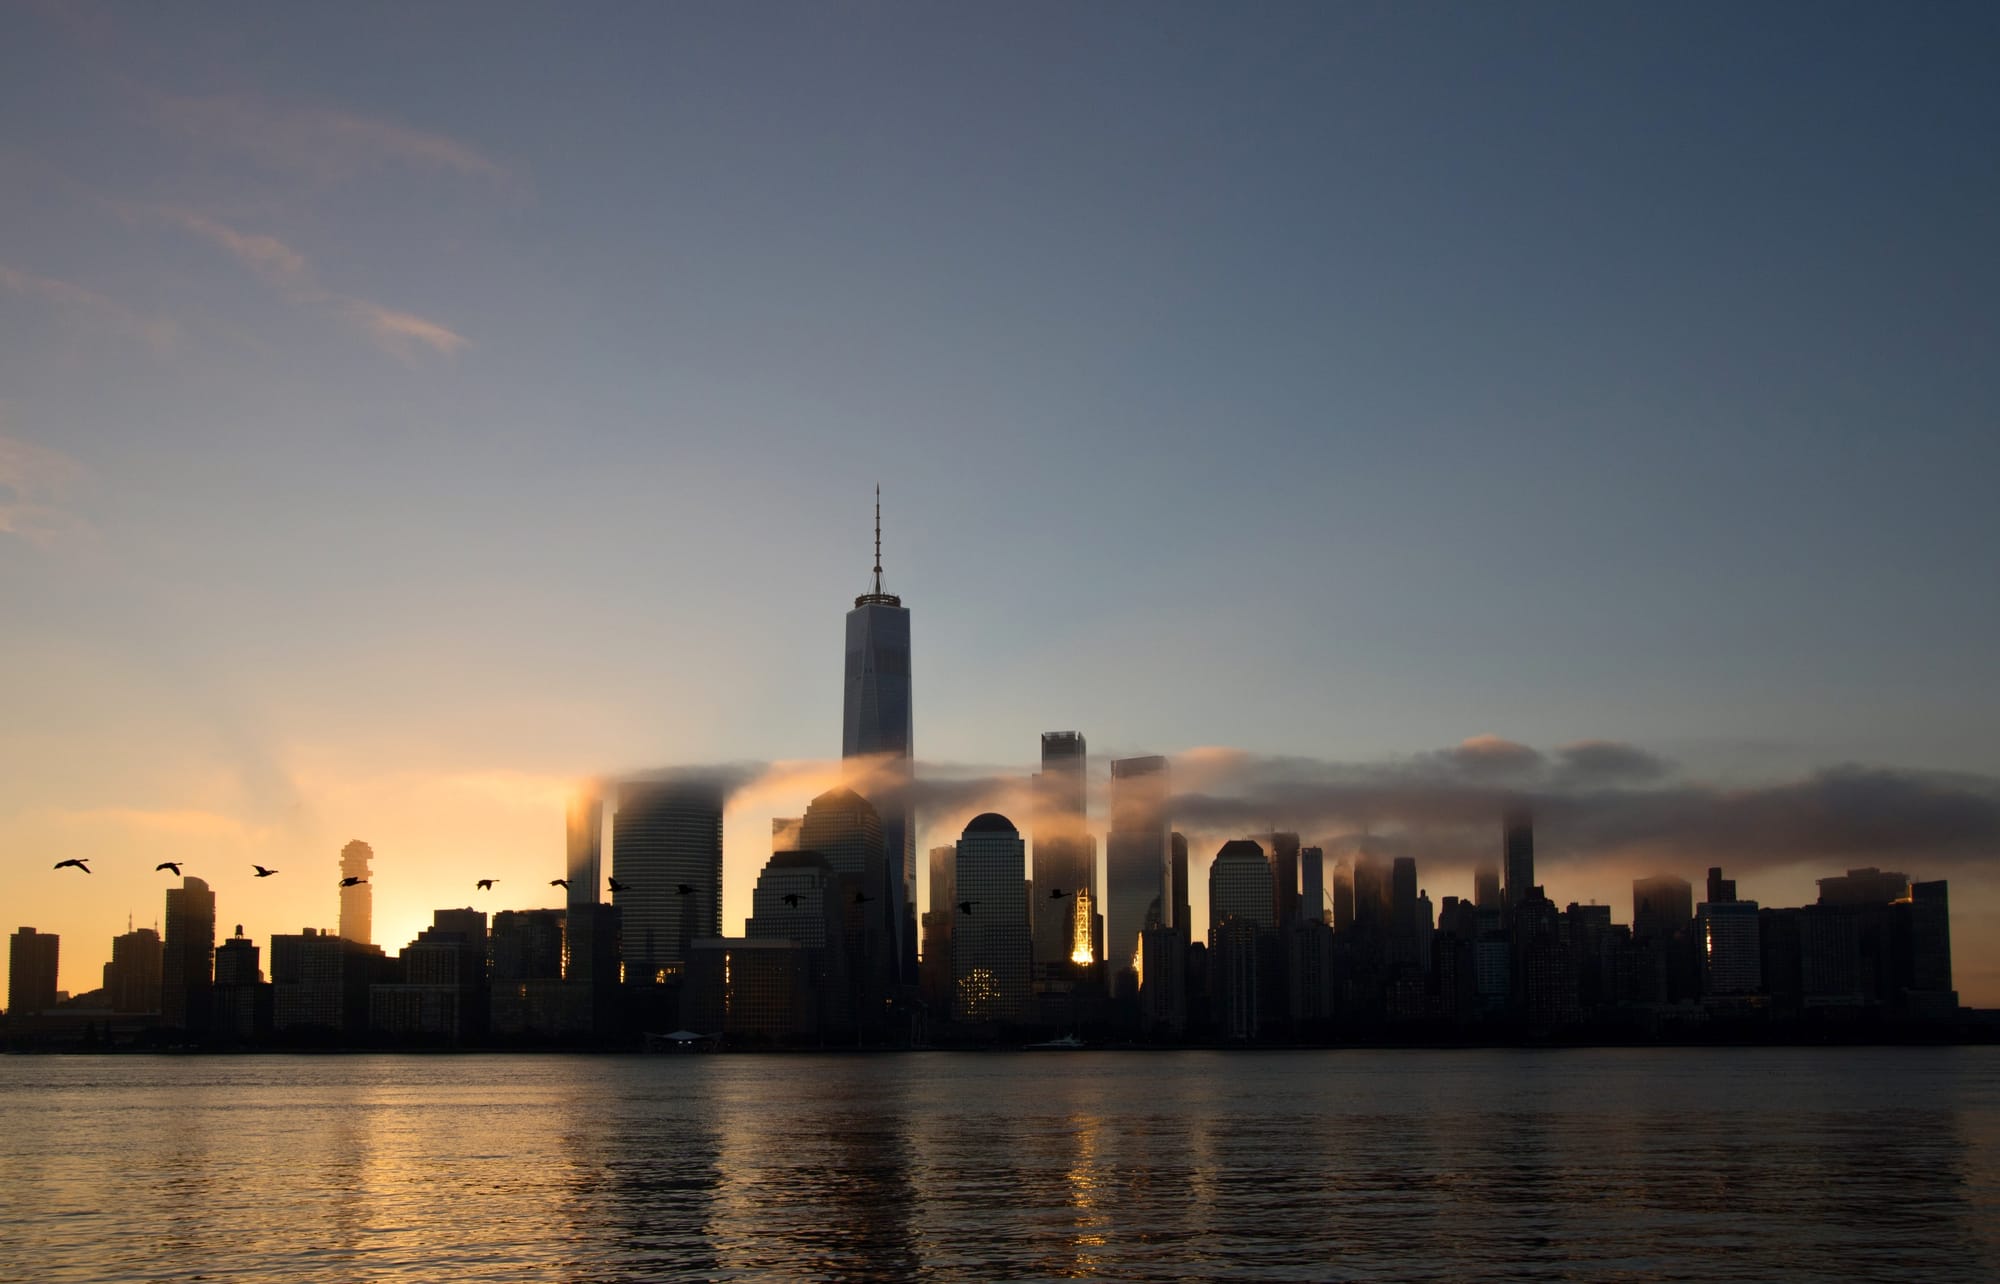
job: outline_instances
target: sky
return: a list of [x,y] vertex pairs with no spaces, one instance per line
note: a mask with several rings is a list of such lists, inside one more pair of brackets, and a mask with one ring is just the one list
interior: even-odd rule
[[939,789],[919,842],[936,842],[1033,767],[1042,730],[1082,730],[1100,797],[1112,756],[1174,754],[1197,879],[1222,839],[1283,823],[1328,843],[1367,831],[1416,852],[1431,897],[1467,893],[1501,794],[1535,797],[1548,894],[1628,910],[1633,874],[1727,866],[1766,904],[1810,903],[1814,878],[1866,863],[1952,880],[1956,980],[1966,1002],[2000,1006],[2000,951],[1977,926],[2000,907],[1996,548],[2000,548],[2000,103],[1992,6],[1188,5],[167,6],[20,3],[0,7],[0,882],[11,922],[62,934],[62,988],[93,989],[114,933],[162,918],[165,859],[183,859],[254,938],[337,921],[337,851],[357,836],[376,848],[376,941],[394,951],[440,908],[557,905],[564,800],[580,780],[684,764],[736,764],[750,781],[728,813],[724,930],[740,925],[775,815],[797,815],[838,756],[842,616],[869,581],[873,486],[882,486],[884,578],[912,610],[917,754]]

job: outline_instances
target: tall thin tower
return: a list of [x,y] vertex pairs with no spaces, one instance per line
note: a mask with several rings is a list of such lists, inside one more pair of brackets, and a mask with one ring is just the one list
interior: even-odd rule
[[910,629],[909,614],[898,596],[885,592],[881,562],[880,488],[876,486],[875,555],[870,591],[858,596],[846,617],[842,757],[876,757],[881,761],[855,786],[875,807],[882,820],[886,848],[890,946],[896,973],[907,983],[915,980],[915,917],[912,893],[916,881],[915,826],[908,790],[913,752]]
[[339,937],[364,945],[372,944],[372,887],[368,880],[371,874],[372,849],[366,842],[355,840],[346,845],[341,851],[340,868],[343,879],[356,878],[363,880],[352,885],[343,885],[340,891]]

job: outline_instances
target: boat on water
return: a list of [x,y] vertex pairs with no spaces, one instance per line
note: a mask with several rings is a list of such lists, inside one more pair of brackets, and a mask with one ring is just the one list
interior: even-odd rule
[[1081,1050],[1087,1046],[1084,1041],[1072,1034],[1048,1041],[1026,1045],[1025,1050]]

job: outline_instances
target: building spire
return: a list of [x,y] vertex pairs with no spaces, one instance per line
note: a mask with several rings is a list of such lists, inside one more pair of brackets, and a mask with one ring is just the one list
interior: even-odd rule
[[875,563],[873,569],[873,595],[883,595],[881,556],[881,531],[880,486],[878,482],[875,488]]

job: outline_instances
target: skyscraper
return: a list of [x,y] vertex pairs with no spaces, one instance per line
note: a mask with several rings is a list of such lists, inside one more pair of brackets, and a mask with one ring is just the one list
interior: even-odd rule
[[40,933],[33,927],[23,926],[10,939],[10,966],[7,1011],[12,1016],[35,1014],[54,1008],[58,989],[59,935]]
[[153,1013],[159,1011],[162,993],[163,943],[158,933],[150,928],[138,928],[115,937],[112,944],[112,959],[104,969],[104,985],[113,1011],[125,1013]]
[[1300,838],[1295,832],[1275,832],[1268,835],[1268,850],[1274,878],[1274,913],[1278,930],[1287,930],[1298,920],[1300,905],[1299,874]]
[[613,897],[620,914],[626,981],[639,984],[663,981],[679,973],[692,940],[720,935],[722,866],[722,796],[714,783],[691,778],[629,781],[621,784],[613,829],[613,870],[621,888]]
[[1535,886],[1532,817],[1525,809],[1509,810],[1504,819],[1504,842],[1505,902],[1509,910],[1531,895]]
[[1310,924],[1326,924],[1328,917],[1328,908],[1325,885],[1325,869],[1323,849],[1317,846],[1308,846],[1300,850],[1300,870],[1301,880],[1300,909],[1301,921]]
[[812,851],[781,851],[773,854],[760,873],[752,895],[752,912],[746,924],[745,937],[751,940],[782,940],[796,943],[803,951],[813,1003],[804,1024],[807,1030],[850,1024],[852,997],[848,980],[841,879],[822,855]]
[[590,907],[599,905],[603,886],[601,860],[603,800],[596,792],[575,793],[568,801],[565,814],[566,872],[566,904],[573,907]]
[[339,936],[363,944],[372,944],[372,886],[368,881],[373,850],[364,841],[354,840],[341,849],[340,870],[343,878],[358,878],[364,880],[356,885],[340,887]]
[[1172,913],[1171,925],[1179,931],[1184,941],[1191,941],[1194,936],[1191,912],[1188,845],[1186,837],[1177,830],[1169,834]]
[[800,823],[799,848],[820,854],[838,879],[838,898],[842,914],[844,965],[857,1013],[870,1020],[880,1013],[890,983],[898,971],[892,947],[889,861],[882,818],[868,800],[848,788],[835,788],[813,799]]
[[207,1031],[211,1014],[215,933],[215,897],[204,880],[186,875],[181,888],[167,890],[161,1009],[163,1024],[172,1029],[198,1032]]
[[1264,939],[1274,933],[1276,922],[1275,879],[1262,847],[1248,839],[1227,841],[1218,852],[1210,868],[1210,926],[1208,936],[1208,963],[1216,1027],[1228,1039],[1245,1039],[1257,1036],[1262,1022],[1261,993],[1267,979],[1263,974]]
[[960,913],[953,930],[954,1017],[970,1021],[1021,1021],[1028,1009],[1031,947],[1027,910],[1026,853],[1017,829],[1009,819],[996,813],[983,813],[969,822],[957,846],[955,879]]
[[846,619],[842,758],[878,758],[864,790],[880,815],[888,861],[887,925],[889,958],[896,976],[914,981],[915,945],[914,889],[916,884],[915,823],[908,793],[913,747],[910,616],[897,596],[884,591],[880,547],[880,493],[877,487],[875,561],[870,591],[857,597]]
[[[1086,822],[1086,740],[1079,732],[1044,732],[1041,737],[1041,772],[1036,776],[1033,851],[1034,884],[1037,894],[1034,906],[1034,960],[1039,967],[1065,967],[1072,962],[1078,909],[1095,899],[1095,848]],[[1091,893],[1080,900],[1078,891]]]
[[1112,761],[1111,766],[1111,828],[1107,841],[1107,887],[1105,959],[1115,988],[1122,973],[1130,969],[1136,976],[1141,933],[1146,925],[1149,907],[1161,905],[1170,879],[1168,829],[1166,810],[1169,783],[1168,760],[1158,755]]

